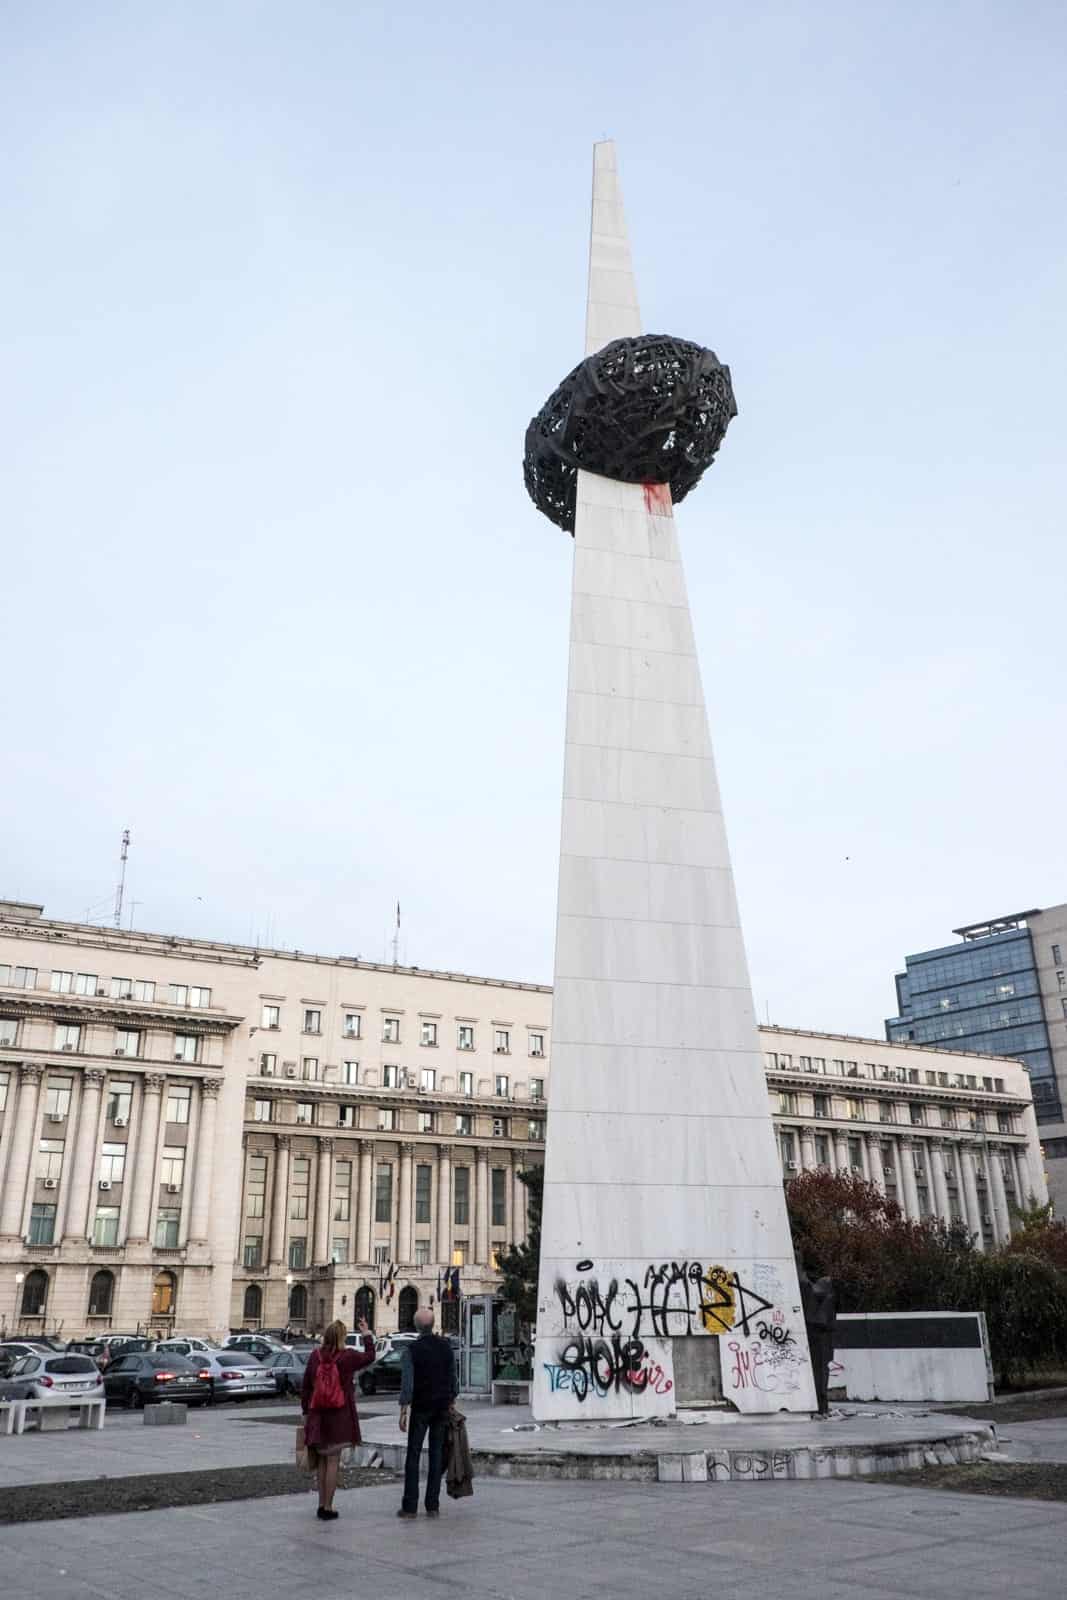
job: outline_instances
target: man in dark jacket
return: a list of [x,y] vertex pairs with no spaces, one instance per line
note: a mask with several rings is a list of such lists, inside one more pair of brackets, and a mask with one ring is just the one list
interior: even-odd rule
[[457,1375],[452,1347],[446,1339],[433,1333],[433,1310],[421,1309],[414,1314],[418,1337],[403,1346],[399,1428],[408,1434],[403,1502],[398,1514],[402,1518],[415,1518],[418,1510],[420,1456],[424,1439],[429,1438],[425,1508],[428,1516],[438,1517],[448,1415],[458,1393]]

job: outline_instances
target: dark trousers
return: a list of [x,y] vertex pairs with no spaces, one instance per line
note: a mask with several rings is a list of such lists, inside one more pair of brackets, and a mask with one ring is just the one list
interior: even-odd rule
[[829,1368],[834,1352],[834,1342],[832,1332],[808,1324],[807,1330],[818,1410],[820,1414],[825,1414],[828,1409]]
[[424,1440],[429,1434],[427,1480],[426,1484],[425,1505],[427,1511],[439,1510],[440,1486],[445,1464],[444,1456],[448,1419],[447,1409],[437,1412],[412,1410],[409,1415],[404,1490],[402,1506],[405,1511],[414,1512],[418,1510],[420,1457]]

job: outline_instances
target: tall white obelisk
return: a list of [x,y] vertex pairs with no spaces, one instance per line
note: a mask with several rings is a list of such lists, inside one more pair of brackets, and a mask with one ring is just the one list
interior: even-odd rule
[[[629,484],[578,472],[549,1111],[534,1379],[536,1418],[600,1420],[672,1413],[678,1404],[705,1403],[720,1392],[744,1412],[813,1411],[816,1404],[777,1151],[670,493],[665,486]],[[612,143],[595,146],[586,353],[642,330]]]

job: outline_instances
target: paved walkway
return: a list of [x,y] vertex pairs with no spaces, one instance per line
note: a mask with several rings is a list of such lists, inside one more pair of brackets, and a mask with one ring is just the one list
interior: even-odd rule
[[474,1499],[456,1506],[445,1500],[439,1522],[398,1523],[396,1485],[339,1495],[340,1521],[318,1524],[312,1495],[219,1506],[0,1528],[0,1566],[5,1592],[38,1600],[275,1600],[314,1600],[357,1592],[371,1600],[436,1600],[451,1594],[477,1600],[617,1600],[620,1594],[674,1599],[708,1593],[748,1600],[999,1600],[1007,1590],[1033,1600],[1062,1600],[1067,1508],[1054,1504],[984,1498],[846,1481],[780,1485],[772,1494],[746,1485],[687,1485],[510,1483],[495,1480],[478,1483]]

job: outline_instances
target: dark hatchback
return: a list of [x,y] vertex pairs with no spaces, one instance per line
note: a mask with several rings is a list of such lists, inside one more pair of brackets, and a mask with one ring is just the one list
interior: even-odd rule
[[402,1357],[400,1349],[393,1349],[359,1374],[358,1383],[363,1394],[371,1395],[379,1391],[399,1391],[402,1383]]
[[210,1370],[179,1356],[150,1352],[120,1355],[109,1365],[104,1374],[105,1393],[108,1401],[134,1409],[168,1400],[191,1405],[209,1404],[212,1396],[212,1383]]

